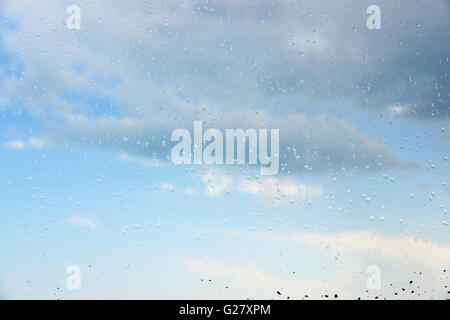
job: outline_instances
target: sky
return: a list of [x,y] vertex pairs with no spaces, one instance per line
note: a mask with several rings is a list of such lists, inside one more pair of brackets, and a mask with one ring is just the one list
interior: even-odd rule
[[[441,299],[448,298],[450,256],[449,217],[450,203],[449,158],[450,154],[449,1],[230,1],[45,1],[0,1],[0,299],[296,299]],[[192,131],[195,120],[203,121],[203,129],[279,129],[279,172],[275,175],[261,175],[259,165],[174,165],[171,160],[171,133],[181,127]],[[371,5],[380,6],[381,29],[368,29],[366,9]],[[80,8],[80,28],[68,28],[69,5]],[[80,288],[70,288],[68,266],[79,266]],[[372,266],[378,270],[378,287],[370,286]]]

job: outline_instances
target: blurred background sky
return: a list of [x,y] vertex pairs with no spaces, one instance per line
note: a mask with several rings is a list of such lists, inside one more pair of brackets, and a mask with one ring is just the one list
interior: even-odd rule
[[[0,292],[2,298],[48,299],[109,298],[190,299],[273,298],[278,299],[323,298],[337,294],[339,298],[448,298],[450,255],[448,212],[450,208],[449,161],[450,152],[449,55],[450,1],[111,1],[1,1],[0,8]],[[259,166],[175,166],[170,162],[171,132],[178,127],[192,130],[194,120],[204,120],[204,128],[280,128],[280,172],[275,176],[259,176]],[[368,30],[366,8],[374,3],[381,8],[381,30]],[[66,285],[68,265],[81,267],[81,290],[68,290]],[[381,290],[367,290],[367,266],[378,265],[381,271]],[[81,10],[81,29],[67,29],[68,5],[78,5]]]

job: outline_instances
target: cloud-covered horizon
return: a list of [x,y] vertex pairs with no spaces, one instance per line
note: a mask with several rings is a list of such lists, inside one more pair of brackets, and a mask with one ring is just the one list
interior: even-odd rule
[[[294,244],[299,252],[304,252],[305,248],[310,247],[317,251],[325,259],[320,278],[302,275],[302,263],[298,263],[299,272],[270,272],[249,262],[244,261],[240,264],[228,263],[211,259],[189,259],[184,262],[186,268],[206,279],[213,279],[214,283],[226,284],[229,289],[225,294],[244,299],[287,299],[321,299],[325,298],[354,299],[396,299],[445,299],[448,293],[446,287],[449,283],[447,268],[450,261],[450,248],[446,245],[418,239],[410,236],[386,236],[370,230],[359,230],[333,234],[324,234],[308,232],[279,233],[273,232],[246,232],[239,230],[229,230],[221,233],[222,235],[246,238],[251,238],[257,241],[281,242]],[[368,275],[367,268],[374,265],[380,268],[380,288],[367,288],[366,283]],[[295,264],[289,269],[296,270]],[[304,261],[309,259],[304,256]]]

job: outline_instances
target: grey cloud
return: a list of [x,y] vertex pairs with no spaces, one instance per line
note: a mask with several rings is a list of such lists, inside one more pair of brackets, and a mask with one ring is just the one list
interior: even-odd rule
[[[281,147],[285,170],[337,168],[383,168],[403,165],[383,142],[368,136],[347,122],[330,116],[312,115],[319,104],[327,110],[336,100],[351,109],[356,105],[366,109],[383,111],[393,105],[404,106],[405,113],[422,117],[448,116],[448,27],[449,2],[402,1],[380,4],[383,13],[382,30],[367,30],[365,8],[373,2],[333,1],[244,1],[198,2],[158,1],[99,2],[79,1],[82,12],[82,28],[72,32],[64,28],[66,3],[55,1],[43,2],[10,2],[2,4],[2,17],[6,17],[17,26],[3,31],[3,47],[12,57],[12,64],[23,64],[24,73],[0,79],[0,93],[8,93],[10,101],[24,103],[38,116],[45,118],[47,127],[57,129],[49,138],[52,142],[91,145],[139,155],[162,157],[168,151],[161,142],[169,140],[171,129],[190,126],[195,119],[203,119],[218,127],[279,127],[282,135]],[[120,107],[122,116],[104,116],[111,110],[105,105],[99,115],[94,115],[89,100],[98,97]],[[285,117],[274,106],[281,101],[285,107]],[[250,106],[257,108],[262,116],[258,118]],[[293,152],[294,148],[302,155],[299,159]],[[71,101],[72,94],[82,98]]]
[[[300,99],[311,108],[318,103],[328,104],[338,100],[380,110],[394,104],[406,105],[410,114],[424,117],[449,115],[448,53],[450,49],[448,38],[449,2],[403,1],[380,4],[382,12],[382,30],[367,30],[365,9],[372,1],[357,2],[349,1],[281,1],[274,3],[267,1],[219,1],[186,1],[181,4],[177,1],[130,2],[126,5],[100,1],[93,7],[82,1],[83,28],[75,33],[64,29],[62,22],[66,19],[64,3],[49,2],[45,4],[30,3],[21,5],[4,4],[5,14],[15,18],[22,35],[18,36],[17,30],[6,32],[4,36],[5,48],[13,53],[16,49],[24,60],[26,71],[21,92],[37,83],[59,92],[69,88],[87,94],[102,91],[108,96],[109,87],[101,78],[118,78],[120,85],[132,87],[144,82],[153,89],[142,88],[140,106],[156,89],[178,92],[191,99],[202,99],[218,106],[258,104],[283,99],[292,111],[298,110]],[[85,65],[81,75],[72,69],[75,64]],[[27,5],[34,9],[25,11]],[[54,68],[55,64],[64,70]]]
[[306,172],[320,172],[324,170],[377,170],[396,167],[408,167],[410,164],[397,158],[389,149],[383,141],[366,135],[346,121],[325,115],[317,116],[311,116],[300,114],[293,114],[281,117],[270,117],[263,113],[250,110],[243,110],[239,113],[197,107],[197,109],[186,113],[183,118],[175,118],[167,117],[164,122],[164,127],[160,125],[161,119],[148,117],[144,119],[128,118],[116,118],[112,117],[96,119],[76,116],[70,117],[62,124],[53,127],[55,134],[49,134],[46,139],[49,143],[58,144],[64,144],[102,148],[147,159],[170,162],[170,152],[174,143],[170,141],[171,131],[177,128],[185,128],[193,132],[193,120],[204,119],[204,130],[212,127],[224,130],[232,124],[232,128],[280,128],[280,173],[300,174]]

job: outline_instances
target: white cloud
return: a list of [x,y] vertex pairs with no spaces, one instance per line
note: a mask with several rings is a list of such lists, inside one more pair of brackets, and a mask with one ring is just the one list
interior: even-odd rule
[[46,141],[41,138],[30,138],[28,142],[28,145],[35,148],[42,148],[46,145]]
[[[281,290],[278,288],[287,286],[289,283],[271,277],[262,272],[250,263],[241,265],[237,264],[234,265],[210,260],[199,260],[191,259],[184,261],[185,265],[190,271],[198,274],[205,279],[214,279],[214,281],[223,280],[230,289],[232,295],[235,299],[258,298],[267,298],[274,297],[275,290]],[[223,296],[219,296],[216,298],[223,298]]]
[[423,240],[410,236],[403,236],[399,237],[391,236],[386,236],[370,231],[360,231],[358,232],[349,232],[331,235],[308,233],[294,233],[287,236],[279,235],[274,235],[277,237],[305,243],[309,244],[328,252],[333,256],[337,253],[354,256],[366,261],[378,261],[379,264],[386,266],[390,264],[394,265],[399,270],[411,270],[415,269],[439,274],[444,269],[450,266],[450,247],[445,245],[435,243]]
[[400,115],[404,113],[409,111],[411,108],[412,107],[408,105],[404,105],[396,104],[394,105],[390,105],[387,107],[389,111],[396,115]]
[[[218,283],[222,287],[227,287],[228,289],[219,293],[212,291],[206,292],[208,298],[222,299],[226,298],[233,299],[277,299],[286,300],[288,296],[291,299],[301,299],[307,294],[309,298],[316,299],[320,299],[323,294],[335,293],[339,292],[341,298],[355,299],[355,296],[344,294],[342,289],[338,291],[336,287],[337,283],[331,283],[328,281],[312,280],[305,280],[301,281],[291,278],[289,279],[280,275],[276,275],[262,270],[251,263],[237,264],[224,263],[217,261],[205,259],[191,259],[184,262],[187,269],[205,279],[212,279],[217,286]],[[276,292],[281,292],[281,296]]]
[[18,150],[22,150],[25,149],[25,143],[23,141],[19,140],[11,140],[13,141],[4,142],[3,145],[4,147]]
[[251,194],[266,202],[268,202],[274,205],[279,205],[311,197],[317,197],[322,195],[322,188],[319,186],[310,187],[303,184],[294,182],[291,178],[279,178],[271,177],[269,178],[265,178],[253,180],[244,180],[239,187],[239,191],[242,192]]
[[161,184],[161,189],[165,191],[174,192],[177,188],[173,184],[168,182],[165,182]]
[[88,217],[76,216],[72,216],[66,220],[66,223],[73,226],[90,228],[92,229],[96,227],[97,225],[92,218]]
[[26,141],[27,140],[13,140],[4,142],[3,145],[4,147],[18,150],[22,150],[30,148],[43,148],[46,144],[45,140],[41,138],[37,138],[33,137],[34,138],[30,138]]
[[[262,241],[266,240],[275,241],[288,242],[299,245],[298,256],[303,262],[302,248],[311,247],[320,251],[328,260],[328,267],[321,272],[318,277],[312,277],[301,270],[296,270],[301,277],[296,279],[264,272],[253,263],[229,264],[211,260],[186,260],[185,264],[189,270],[216,281],[220,280],[229,285],[231,297],[259,299],[281,298],[285,300],[287,295],[294,299],[303,298],[306,293],[311,298],[321,298],[325,293],[332,297],[336,292],[339,298],[349,299],[378,297],[385,298],[425,299],[429,298],[442,299],[447,297],[447,290],[444,286],[449,284],[448,274],[442,271],[450,267],[450,247],[406,236],[402,237],[388,236],[368,231],[356,231],[334,234],[295,233],[283,234],[278,233],[272,234],[258,233],[257,237]],[[367,279],[366,268],[371,265],[378,265],[381,270],[381,290],[368,290],[366,283]],[[249,233],[232,231],[233,236],[243,236]],[[282,297],[274,293],[278,290],[282,291]]]
[[188,195],[192,195],[196,193],[196,190],[193,188],[188,188],[190,187],[186,188],[183,191],[184,194]]

